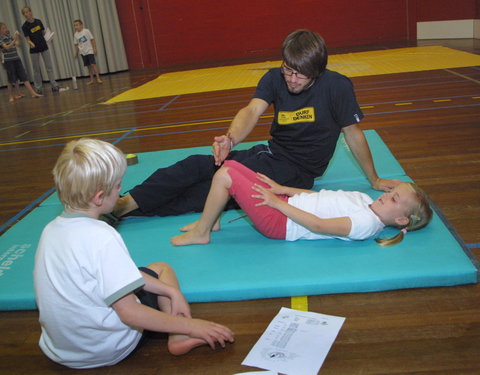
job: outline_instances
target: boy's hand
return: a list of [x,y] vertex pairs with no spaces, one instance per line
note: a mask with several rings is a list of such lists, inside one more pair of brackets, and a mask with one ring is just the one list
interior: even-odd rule
[[28,43],[30,46],[30,48],[35,48],[35,44],[30,40],[29,39]]
[[188,336],[199,338],[206,341],[212,349],[215,349],[215,343],[218,342],[224,348],[226,342],[234,342],[234,333],[228,328],[222,325],[212,322],[199,319],[192,319],[188,321],[191,325],[191,330]]

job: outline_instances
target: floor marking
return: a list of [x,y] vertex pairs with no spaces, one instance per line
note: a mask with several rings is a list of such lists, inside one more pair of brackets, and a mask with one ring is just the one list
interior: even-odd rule
[[436,99],[438,100],[434,100],[432,101],[436,103],[445,102],[450,102],[453,100],[451,99]]
[[480,84],[480,81],[467,76],[457,72],[453,71],[449,69],[443,69],[446,71],[452,74],[465,79],[471,81],[475,83]]
[[308,297],[306,296],[298,296],[294,297],[291,297],[291,308],[297,310],[304,311],[308,311]]
[[26,131],[26,132],[16,135],[15,138],[19,138],[26,134],[30,133],[30,131]]
[[411,105],[414,103],[410,102],[405,102],[403,103],[395,103],[395,106],[402,106]]
[[[131,129],[124,129],[122,130],[117,130],[108,132],[90,133],[86,133],[73,135],[69,135],[58,137],[36,139],[14,142],[8,142],[0,143],[0,146],[14,145],[17,144],[27,143],[44,142],[63,139],[75,138],[96,136],[103,135],[119,134],[128,133],[132,131]],[[203,125],[207,124],[220,123],[228,121],[231,121],[230,117],[229,119],[225,119],[209,121],[205,121],[186,123],[182,124],[164,125],[142,128],[136,128],[134,132],[153,130],[171,128]],[[273,117],[273,115],[268,115],[264,116],[261,116],[260,119],[269,118]]]
[[158,110],[161,111],[168,107],[171,104],[177,100],[181,95],[178,95],[176,96],[166,103],[159,108]]
[[372,105],[368,105],[366,106],[360,106],[361,109],[371,109],[376,107]]
[[53,120],[50,120],[40,125],[40,127],[46,126],[47,125],[55,121],[56,120],[51,119]]

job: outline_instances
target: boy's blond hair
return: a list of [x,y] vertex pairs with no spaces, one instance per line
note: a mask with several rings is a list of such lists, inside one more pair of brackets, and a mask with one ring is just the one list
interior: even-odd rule
[[89,208],[89,204],[93,198],[99,191],[103,191],[105,195],[109,195],[114,187],[117,181],[122,178],[126,170],[127,165],[125,156],[118,148],[111,144],[106,142],[94,139],[82,138],[82,139],[69,142],[65,147],[59,157],[53,170],[53,174],[59,197],[65,208],[74,209],[85,209]]

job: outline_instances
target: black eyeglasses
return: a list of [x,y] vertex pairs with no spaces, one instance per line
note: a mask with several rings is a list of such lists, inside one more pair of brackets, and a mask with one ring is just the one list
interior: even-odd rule
[[283,74],[289,77],[295,75],[297,79],[306,80],[310,78],[306,76],[297,72],[293,69],[289,67],[283,63],[281,67],[281,70]]

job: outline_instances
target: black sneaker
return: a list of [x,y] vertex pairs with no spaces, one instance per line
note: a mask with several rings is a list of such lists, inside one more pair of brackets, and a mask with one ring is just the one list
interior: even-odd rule
[[58,92],[60,89],[60,87],[58,86],[53,86],[52,88],[52,92]]

